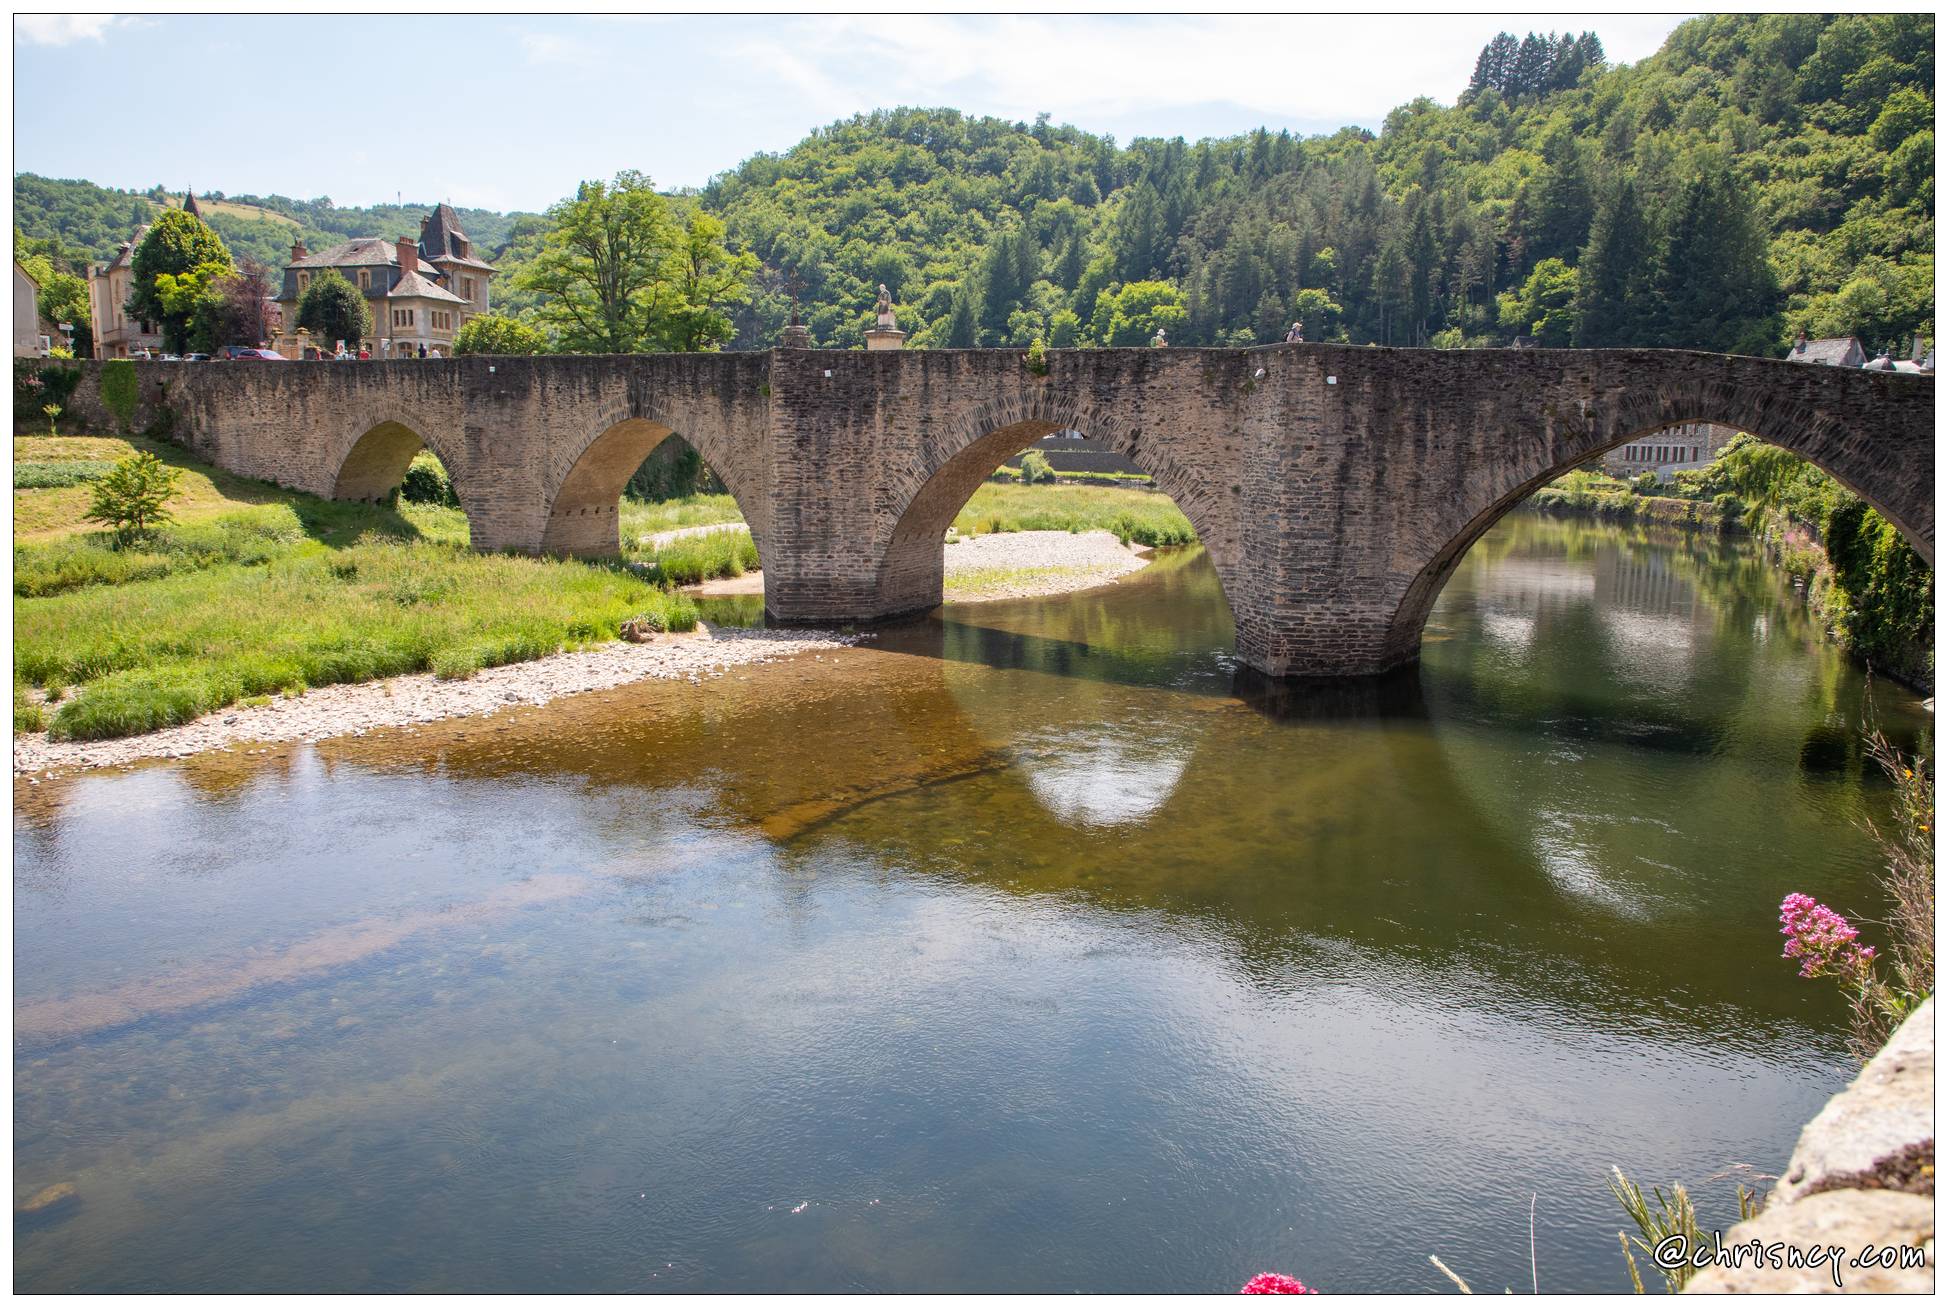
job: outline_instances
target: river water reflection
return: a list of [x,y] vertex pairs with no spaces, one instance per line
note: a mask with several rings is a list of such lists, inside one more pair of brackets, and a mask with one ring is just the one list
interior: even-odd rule
[[[1775,1171],[1802,1123],[1847,1076],[1839,1004],[1778,959],[1776,903],[1795,888],[1871,913],[1873,852],[1854,824],[1886,804],[1856,745],[1866,688],[1747,549],[1513,516],[1483,538],[1439,603],[1419,673],[1360,691],[1277,692],[1234,677],[1228,611],[1200,552],[1177,554],[1114,588],[1058,599],[950,609],[861,649],[730,673],[699,688],[644,684],[482,721],[16,788],[16,1205],[61,1184],[74,1194],[16,1219],[19,1290],[1230,1289],[1275,1268],[1328,1290],[1443,1289],[1431,1252],[1486,1289],[1528,1285],[1530,1195],[1543,1288],[1627,1290],[1605,1171],[1695,1185],[1709,1221],[1729,1219],[1730,1187],[1705,1178],[1737,1162]],[[1910,742],[1929,729],[1915,698],[1883,682],[1872,689],[1881,724]]]

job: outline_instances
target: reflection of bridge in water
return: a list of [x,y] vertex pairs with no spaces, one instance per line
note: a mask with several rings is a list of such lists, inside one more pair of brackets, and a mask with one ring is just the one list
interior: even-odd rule
[[[1238,657],[1269,675],[1369,674],[1414,662],[1426,616],[1453,568],[1485,530],[1542,483],[1648,432],[1701,419],[1744,429],[1814,461],[1882,511],[1931,562],[1934,536],[1932,378],[1671,351],[1423,351],[1295,345],[1251,349],[1054,351],[1044,377],[1012,351],[854,352],[783,350],[749,354],[512,358],[383,363],[138,364],[143,409],[167,403],[188,446],[228,470],[344,499],[388,495],[419,448],[430,447],[450,469],[478,548],[606,556],[618,551],[618,503],[625,481],[657,443],[677,432],[699,450],[738,501],[760,552],[768,612],[781,621],[860,622],[930,609],[941,601],[944,528],[996,466],[1053,431],[1078,431],[1148,470],[1197,527],[1236,616]],[[99,420],[97,385],[77,389],[77,416]]]

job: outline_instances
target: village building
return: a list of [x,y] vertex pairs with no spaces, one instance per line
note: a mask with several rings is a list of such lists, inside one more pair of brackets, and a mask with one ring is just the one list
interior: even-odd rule
[[435,350],[450,357],[454,338],[466,320],[488,310],[493,265],[478,258],[451,205],[442,203],[422,221],[418,239],[357,238],[312,254],[301,240],[293,245],[281,292],[276,298],[281,326],[275,345],[287,357],[301,357],[306,344],[328,352],[337,346],[335,341],[306,342],[297,331],[299,303],[313,278],[326,269],[335,269],[367,298],[372,320],[371,334],[362,341],[345,343],[349,349],[365,349],[375,358],[417,357]]
[[91,265],[87,273],[92,337],[96,358],[107,359],[137,357],[161,352],[164,344],[159,324],[127,317],[126,305],[134,289],[132,262],[135,250],[150,228],[144,224],[130,240],[123,242],[115,257],[107,264]]
[[1809,340],[1802,329],[1786,357],[1788,361],[1839,367],[1859,368],[1868,361],[1868,357],[1858,338],[1853,336]]
[[1737,433],[1735,428],[1707,422],[1693,422],[1668,427],[1603,455],[1602,464],[1605,471],[1620,477],[1634,477],[1644,472],[1652,472],[1661,481],[1668,481],[1676,471],[1702,467],[1713,461],[1726,443]]
[[47,353],[49,341],[41,332],[37,309],[39,285],[17,259],[13,265],[13,318],[14,358],[41,357]]

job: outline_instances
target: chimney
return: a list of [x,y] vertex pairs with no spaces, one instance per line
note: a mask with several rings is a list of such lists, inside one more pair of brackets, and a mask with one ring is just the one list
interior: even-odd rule
[[402,278],[415,272],[417,268],[419,251],[416,243],[411,237],[400,237],[397,242],[397,256]]
[[295,262],[307,257],[308,252],[301,237],[291,245],[291,260]]

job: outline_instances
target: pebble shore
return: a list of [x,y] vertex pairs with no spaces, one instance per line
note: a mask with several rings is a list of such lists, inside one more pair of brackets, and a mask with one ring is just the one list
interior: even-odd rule
[[822,630],[717,628],[700,627],[695,633],[665,636],[641,645],[618,642],[482,671],[469,680],[440,681],[430,674],[403,676],[386,681],[317,688],[293,699],[277,698],[262,706],[228,708],[183,725],[144,735],[93,742],[54,742],[41,732],[13,737],[13,766],[16,777],[126,764],[149,758],[179,758],[241,742],[272,743],[321,739],[464,716],[485,715],[520,705],[541,705],[561,697],[649,679],[701,681],[721,676],[730,667],[774,662],[804,653],[855,645],[863,636]]

